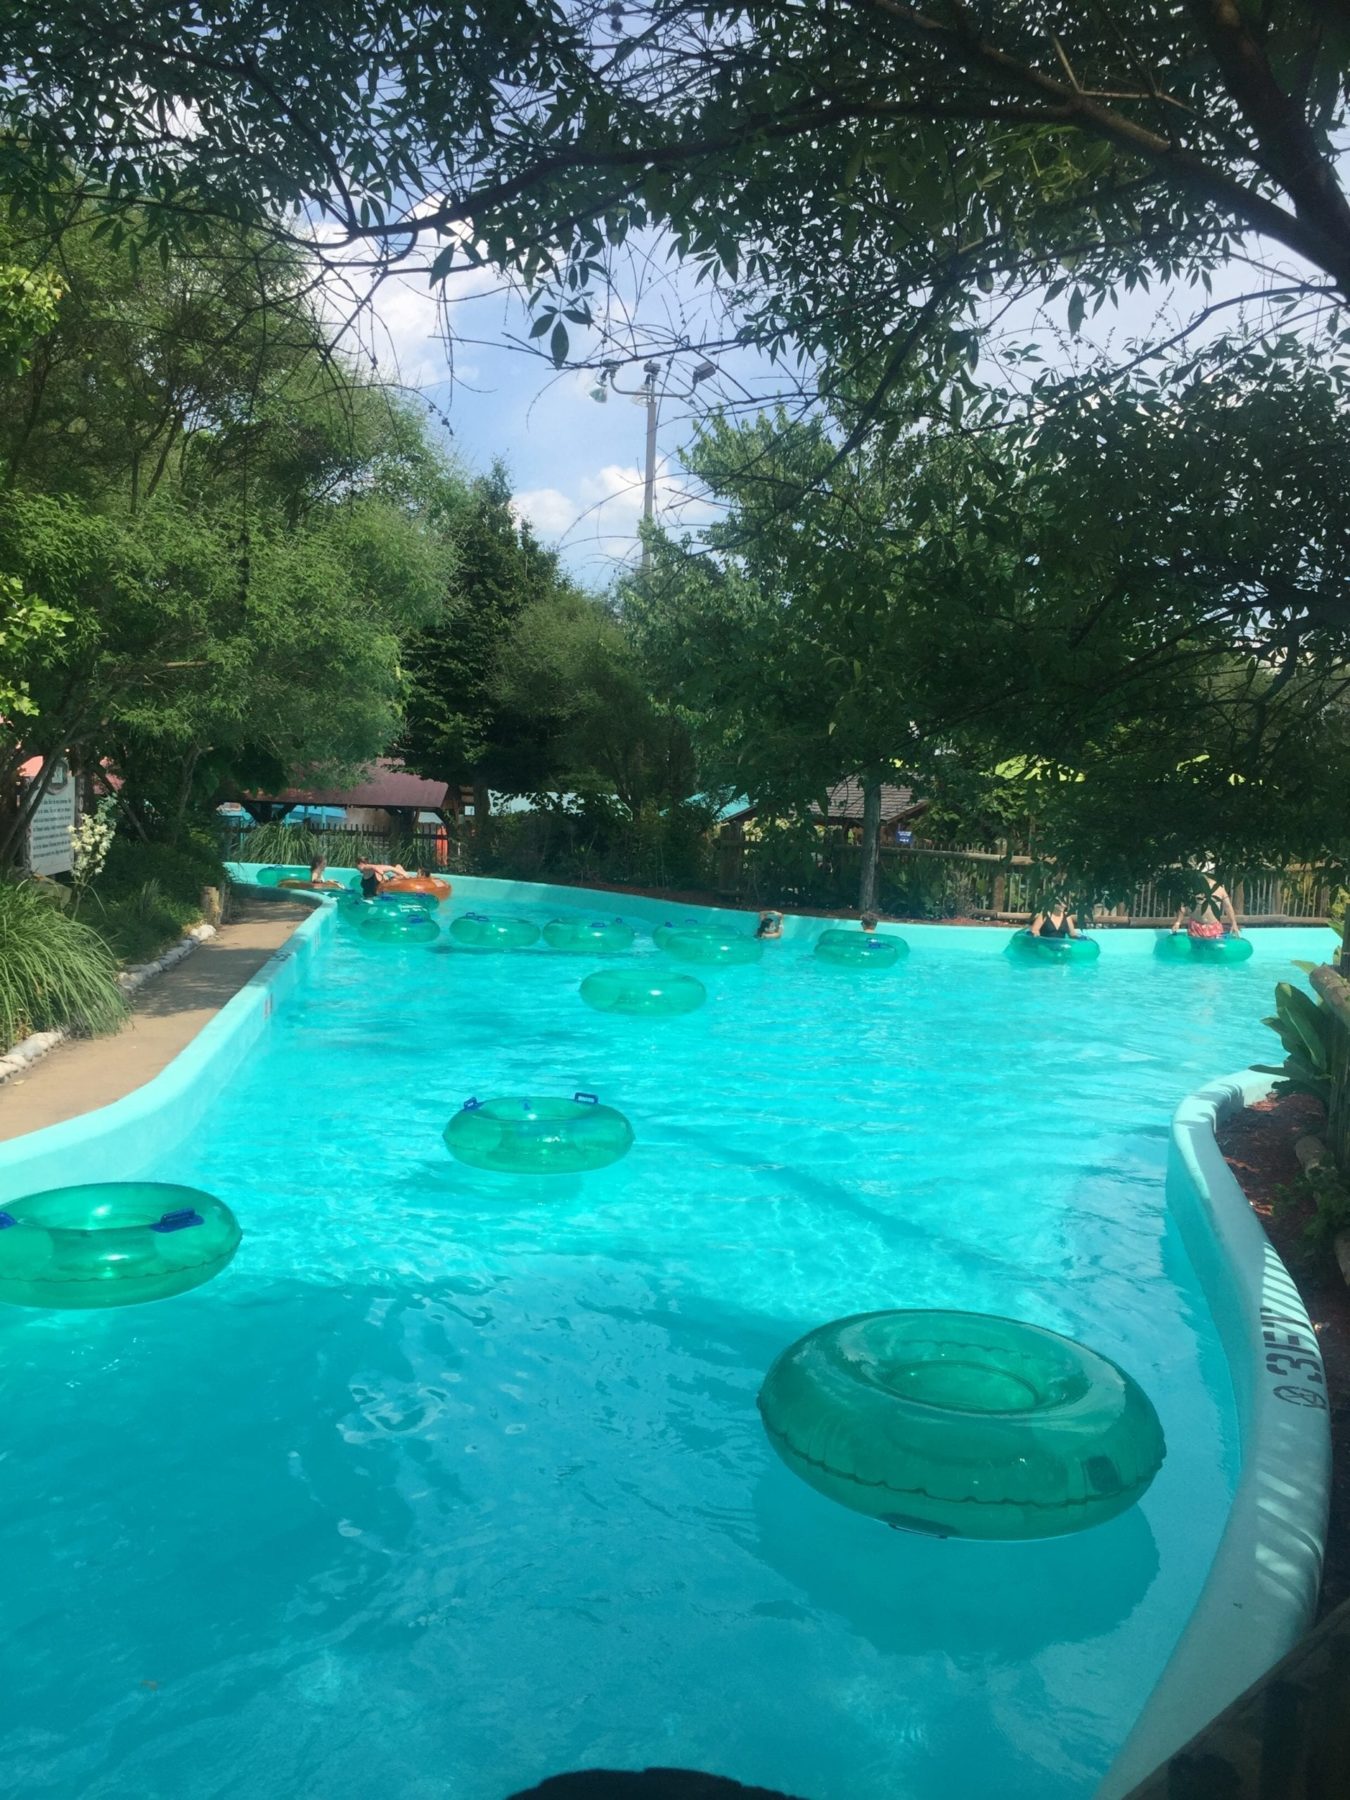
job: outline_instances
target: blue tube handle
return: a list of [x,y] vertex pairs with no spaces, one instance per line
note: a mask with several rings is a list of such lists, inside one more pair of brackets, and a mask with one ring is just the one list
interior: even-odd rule
[[155,1223],[150,1226],[151,1231],[166,1233],[203,1225],[205,1220],[193,1208],[182,1208],[167,1212]]

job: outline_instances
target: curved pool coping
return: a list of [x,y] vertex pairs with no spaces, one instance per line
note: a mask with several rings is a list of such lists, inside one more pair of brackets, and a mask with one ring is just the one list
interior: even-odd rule
[[102,1168],[115,1163],[117,1179],[135,1179],[182,1139],[202,1118],[220,1085],[240,1066],[266,1029],[275,1008],[302,979],[337,918],[334,908],[318,906],[158,1075],[111,1104],[0,1144],[0,1202],[72,1180],[72,1161],[95,1153]]
[[1312,1622],[1317,1603],[1330,1494],[1331,1451],[1325,1377],[1316,1338],[1296,1288],[1217,1146],[1216,1129],[1228,1116],[1270,1093],[1270,1077],[1249,1070],[1210,1084],[1184,1099],[1173,1118],[1167,1181],[1167,1201],[1213,1313],[1232,1379],[1241,1450],[1240,1469],[1228,1518],[1201,1594],[1163,1672],[1099,1790],[1097,1800],[1119,1800],[1177,1751],[1286,1653]]
[[[1223,1118],[1270,1091],[1268,1078],[1249,1071],[1206,1086],[1183,1101],[1173,1119],[1166,1197],[1214,1315],[1233,1385],[1242,1460],[1228,1519],[1197,1603],[1145,1706],[1097,1793],[1097,1800],[1120,1800],[1287,1652],[1312,1620],[1317,1598],[1330,1488],[1330,1436],[1320,1352],[1297,1292],[1218,1149],[1214,1129]],[[337,917],[335,906],[319,902],[288,940],[157,1077],[109,1106],[0,1145],[0,1201],[71,1180],[71,1158],[93,1150],[125,1180],[150,1167],[199,1122],[215,1094],[263,1036],[275,1008],[303,980]],[[755,916],[745,909],[707,907],[556,885],[455,877],[461,897],[596,910],[602,895],[647,922],[667,917]],[[783,937],[800,938],[840,922],[837,918],[788,915]],[[954,926],[904,925],[933,942],[993,937]],[[229,864],[232,880],[252,886],[257,865]],[[1130,933],[1133,953],[1146,952],[1154,933]]]

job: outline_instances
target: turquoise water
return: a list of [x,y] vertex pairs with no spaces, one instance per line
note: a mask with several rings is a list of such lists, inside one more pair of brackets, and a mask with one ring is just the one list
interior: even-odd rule
[[[369,1800],[496,1800],[568,1767],[690,1765],[823,1800],[1086,1800],[1154,1683],[1204,1578],[1232,1488],[1236,1434],[1214,1326],[1162,1204],[1168,1116],[1188,1088],[1273,1051],[1260,1021],[1288,956],[1312,954],[1311,934],[1264,934],[1255,960],[1233,969],[1155,967],[1138,938],[1112,940],[1089,969],[1012,966],[992,933],[915,931],[908,963],[871,980],[822,968],[795,942],[772,945],[759,967],[700,971],[710,1004],[689,1018],[635,1023],[594,1014],[576,998],[591,958],[372,948],[338,935],[193,1136],[151,1172],[225,1197],[246,1231],[236,1263],[212,1286],[158,1306],[66,1316],[7,1312],[0,1322],[6,1532],[3,1789],[29,1800]],[[775,1460],[753,1405],[764,1370],[784,1344],[827,1318],[887,1305],[960,1307],[1018,1316],[1077,1336],[1124,1364],[1154,1399],[1169,1439],[1168,1461],[1142,1506],[1092,1533],[1035,1544],[978,1544],[893,1533],[814,1494]],[[439,1133],[464,1097],[581,1089],[621,1108],[638,1135],[628,1159],[604,1172],[547,1183],[478,1174],[451,1161]]]

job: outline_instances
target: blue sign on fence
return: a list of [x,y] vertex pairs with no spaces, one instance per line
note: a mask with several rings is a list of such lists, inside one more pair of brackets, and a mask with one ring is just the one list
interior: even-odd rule
[[895,841],[897,845],[910,845],[913,841],[913,832],[909,830],[896,829],[895,834]]

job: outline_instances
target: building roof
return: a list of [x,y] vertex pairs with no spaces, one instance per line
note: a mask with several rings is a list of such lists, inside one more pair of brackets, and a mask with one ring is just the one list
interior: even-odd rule
[[[861,823],[863,816],[863,785],[859,780],[849,779],[838,783],[827,792],[826,818],[831,821],[854,823]],[[881,788],[881,823],[888,824],[909,811],[916,803],[911,788],[884,784]],[[810,810],[813,815],[819,817],[821,810],[818,804],[813,804]]]
[[[854,778],[834,784],[827,792],[825,819],[829,824],[861,824],[863,817],[863,800],[862,783]],[[885,827],[925,809],[927,802],[916,798],[909,788],[882,783],[880,819]],[[761,809],[757,804],[743,799],[719,814],[719,818],[741,820],[755,817]],[[818,820],[823,818],[819,802],[814,802],[807,808],[809,817]]]
[[288,788],[272,794],[250,793],[245,798],[257,802],[438,811],[447,807],[447,783],[426,780],[403,772],[387,759],[379,759],[363,771],[352,785],[345,787],[320,786]]

